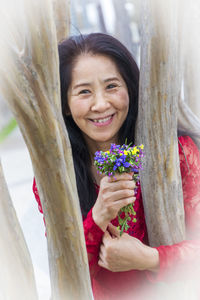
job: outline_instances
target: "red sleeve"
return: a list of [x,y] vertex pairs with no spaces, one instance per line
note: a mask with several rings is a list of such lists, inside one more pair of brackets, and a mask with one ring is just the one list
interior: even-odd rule
[[100,247],[102,239],[102,237],[104,233],[96,224],[93,219],[92,214],[92,209],[91,209],[88,214],[83,223],[85,237],[86,245],[88,256],[90,272],[90,274],[93,278],[96,275],[100,268],[98,265],[98,260]]
[[[91,276],[95,276],[99,269],[98,262],[99,251],[102,239],[102,237],[104,233],[96,224],[93,219],[92,214],[92,208],[87,215],[83,222],[84,231],[86,246],[87,251],[88,255],[88,259],[89,263],[90,271]],[[33,190],[36,200],[38,204],[38,208],[41,213],[43,213],[43,211],[39,195],[36,184],[35,179],[34,178],[33,185]]]
[[[33,192],[36,200],[38,204],[38,207],[39,211],[43,214],[43,211],[39,195],[38,190],[36,184],[35,178],[34,177],[33,184]],[[45,219],[43,215],[44,224],[45,224]],[[46,233],[45,234],[46,236]]]
[[160,271],[155,275],[148,273],[149,280],[158,281],[173,280],[176,276],[177,280],[183,274],[193,274],[195,268],[195,271],[200,272],[200,265],[198,266],[200,262],[200,154],[198,148],[189,136],[179,137],[179,147],[180,167],[181,171],[184,205],[185,212],[186,234],[186,240],[182,242],[169,246],[160,246],[155,248],[159,251],[160,265]]

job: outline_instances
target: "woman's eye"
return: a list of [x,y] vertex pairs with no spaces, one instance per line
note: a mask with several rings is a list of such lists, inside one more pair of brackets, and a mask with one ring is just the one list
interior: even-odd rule
[[83,90],[82,90],[78,93],[81,94],[89,94],[91,92],[89,90],[85,89]]
[[105,88],[110,89],[112,89],[117,87],[117,85],[115,84],[110,84]]

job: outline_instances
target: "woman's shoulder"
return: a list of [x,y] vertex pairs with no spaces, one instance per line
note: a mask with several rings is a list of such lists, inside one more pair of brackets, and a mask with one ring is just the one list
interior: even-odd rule
[[185,154],[187,156],[191,154],[194,154],[199,155],[199,150],[197,146],[190,136],[185,135],[183,136],[179,136],[178,138],[179,150],[179,154]]
[[181,169],[184,169],[187,174],[186,170],[187,171],[194,171],[198,169],[199,171],[200,167],[200,152],[197,146],[190,136],[188,136],[184,135],[186,136],[181,136],[178,138],[179,150],[179,154]]
[[197,148],[196,144],[195,143],[190,136],[186,135],[182,135],[184,136],[179,136],[178,138],[179,144],[180,146],[180,142],[182,146],[189,147],[193,147]]

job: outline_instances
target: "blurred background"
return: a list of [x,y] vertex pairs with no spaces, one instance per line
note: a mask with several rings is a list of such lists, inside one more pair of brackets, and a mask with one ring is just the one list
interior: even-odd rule
[[[50,299],[50,287],[47,248],[43,218],[38,209],[32,190],[32,185],[34,176],[31,162],[28,151],[15,119],[7,106],[5,99],[0,94],[0,157],[3,167],[4,173],[11,197],[27,243],[32,259],[39,298],[39,300],[45,300]],[[140,65],[140,24],[141,14],[143,19],[146,19],[145,15],[141,13],[141,0],[71,0],[70,8],[71,12],[70,31],[70,35],[86,34],[93,32],[101,32],[111,34],[125,44],[134,57],[139,67]],[[182,115],[179,118],[179,128],[183,132],[189,133],[198,139],[200,146],[200,114],[199,87],[200,65],[199,45],[200,45],[199,33],[200,11],[200,0],[195,0],[189,4],[186,0],[185,18],[181,21],[181,25],[184,29],[185,38],[183,46],[186,58],[185,71],[185,87],[182,97],[185,103],[181,111]],[[186,104],[190,107],[191,111],[185,106]]]
[[[45,236],[45,229],[42,216],[39,212],[37,207],[37,203],[32,192],[33,172],[31,162],[28,151],[16,122],[5,101],[0,94],[0,157],[3,167],[4,173],[11,197],[29,249],[33,263],[37,287],[40,300],[46,300],[50,298],[50,289],[46,239]],[[139,66],[140,40],[139,18],[140,16],[140,0],[71,0],[71,16],[70,35],[83,34],[93,32],[102,32],[110,34],[114,36],[124,43],[131,52]]]

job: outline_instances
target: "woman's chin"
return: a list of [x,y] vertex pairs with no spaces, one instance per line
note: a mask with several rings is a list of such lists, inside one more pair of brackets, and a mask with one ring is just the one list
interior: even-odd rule
[[93,140],[97,143],[111,143],[109,144],[113,143],[117,143],[117,138],[115,137],[110,136],[104,137],[106,136],[101,137],[97,137],[97,135]]
[[84,133],[85,140],[89,143],[96,144],[100,144],[102,143],[110,145],[112,143],[118,143],[118,138],[116,133],[116,135],[110,134],[106,134],[102,132],[102,134],[97,134],[99,133],[89,135],[85,134]]

